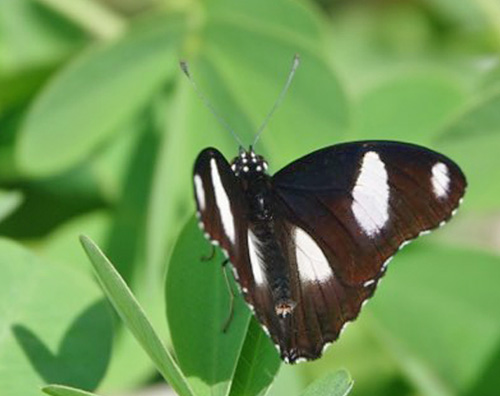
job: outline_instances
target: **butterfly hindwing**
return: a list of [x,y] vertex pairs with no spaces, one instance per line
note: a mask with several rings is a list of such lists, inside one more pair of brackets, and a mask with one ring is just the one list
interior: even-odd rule
[[229,259],[234,269],[235,276],[246,301],[251,308],[255,307],[257,316],[261,323],[267,328],[274,328],[272,312],[274,311],[274,304],[273,297],[269,292],[268,284],[264,281],[266,268],[257,260],[250,261],[250,256],[258,254],[252,240],[253,236],[251,226],[248,220],[248,206],[240,182],[234,174],[229,164],[218,150],[208,147],[199,154],[194,167],[194,184],[195,198],[200,225],[206,236],[212,243],[221,247]]

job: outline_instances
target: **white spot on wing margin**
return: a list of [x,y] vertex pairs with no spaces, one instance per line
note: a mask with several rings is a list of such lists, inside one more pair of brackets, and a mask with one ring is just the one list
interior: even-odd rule
[[195,175],[194,177],[195,191],[199,206],[200,210],[204,211],[206,207],[205,194],[201,177],[199,175]]

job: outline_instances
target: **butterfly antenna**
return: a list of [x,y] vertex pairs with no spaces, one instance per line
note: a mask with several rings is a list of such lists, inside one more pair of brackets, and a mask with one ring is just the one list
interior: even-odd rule
[[240,146],[244,145],[239,137],[234,131],[223,117],[217,112],[212,104],[199,88],[194,80],[191,75],[188,63],[184,61],[181,61],[180,64],[181,69],[184,73],[192,85],[197,95],[221,125],[233,136]]
[[300,63],[300,58],[298,54],[295,54],[293,60],[291,68],[286,82],[282,90],[274,104],[272,108],[264,120],[262,124],[258,130],[252,146],[255,146],[263,131],[266,127],[269,121],[277,109],[281,104],[289,88],[294,77],[296,71]]

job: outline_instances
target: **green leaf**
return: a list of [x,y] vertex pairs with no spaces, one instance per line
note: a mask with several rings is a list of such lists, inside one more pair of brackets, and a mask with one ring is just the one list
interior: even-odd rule
[[228,316],[230,307],[229,298],[229,291],[223,275],[222,256],[218,254],[208,262],[201,261],[201,256],[209,254],[211,247],[199,229],[196,220],[192,218],[183,231],[175,247],[169,266],[166,283],[167,316],[173,344],[179,364],[198,396],[208,395],[215,396],[228,395],[247,331],[250,313],[239,294],[235,300],[234,314],[226,334],[221,330]]
[[181,395],[194,395],[176,363],[153,328],[145,313],[123,280],[109,261],[100,250],[89,238],[82,236],[80,240],[94,268],[104,292],[126,325],[152,359],[159,371],[172,387]]
[[475,251],[447,248],[425,244],[408,248],[392,262],[373,302],[367,308],[373,314],[373,331],[399,361],[402,368],[424,395],[452,395],[461,394],[475,384],[489,364],[492,352],[497,348],[500,340],[500,311],[497,303],[500,299],[498,284],[500,277],[500,258],[492,255]]
[[[28,113],[21,133],[17,155],[18,161],[22,169],[34,176],[43,176],[59,173],[70,168],[85,158],[98,146],[112,135],[124,121],[141,108],[171,75],[177,64],[174,50],[181,27],[180,21],[174,20],[167,21],[163,20],[160,24],[142,27],[119,41],[106,46],[95,48],[82,56],[62,71],[43,90]],[[55,147],[64,147],[64,150],[54,150]]]
[[29,252],[14,243],[0,238],[0,335],[0,360],[2,367],[0,371],[0,382],[2,390],[8,389],[8,394],[28,396],[39,395],[39,386],[49,383],[63,383],[91,390],[96,388],[105,373],[111,352],[112,334],[112,323],[109,309],[102,299],[102,294],[89,277],[66,266],[57,266],[39,259]]
[[468,207],[484,209],[499,208],[500,204],[497,198],[500,194],[500,180],[497,175],[500,168],[500,157],[497,152],[500,145],[500,91],[496,92],[487,96],[470,106],[445,127],[435,139],[435,146],[455,160],[463,169],[470,186],[465,197],[465,202]]
[[0,5],[0,23],[2,30],[0,41],[2,50],[0,60],[0,71],[17,72],[61,61],[70,53],[82,45],[86,40],[85,36],[65,20],[52,13],[48,13],[31,0],[1,0]]
[[[189,57],[191,72],[201,90],[246,145],[251,144],[254,136],[275,101],[287,78],[294,53],[299,52],[302,61],[289,91],[283,103],[271,120],[258,145],[259,152],[267,155],[271,168],[278,169],[298,156],[340,140],[347,131],[349,119],[347,101],[336,74],[329,64],[328,55],[322,45],[324,37],[320,16],[302,3],[284,0],[254,0],[250,5],[240,1],[218,0],[203,3],[206,13],[203,28],[192,32],[190,42],[197,43]],[[180,81],[172,97],[167,116],[167,129],[157,165],[152,198],[149,210],[148,241],[148,261],[164,262],[179,229],[193,211],[193,203],[185,198],[192,195],[191,188],[192,166],[198,153],[207,146],[218,147],[229,159],[236,155],[238,144],[224,128],[220,126],[196,95],[180,70],[178,76]]]
[[355,135],[356,139],[378,139],[397,140],[423,144],[428,144],[430,139],[442,124],[465,100],[465,93],[458,82],[440,72],[431,70],[408,73],[394,76],[370,89],[362,95],[356,107],[356,120],[357,130]]
[[255,395],[265,395],[269,387],[273,381],[281,365],[281,360],[271,340],[262,329],[256,318],[252,317],[250,323],[241,354],[239,358],[230,393],[230,396]]
[[84,233],[90,236],[99,243],[103,243],[107,240],[109,236],[111,216],[107,211],[102,210],[84,214],[68,221],[57,228],[45,238],[38,249],[40,253],[52,261],[79,269],[86,269],[91,270],[88,260],[85,256],[81,254],[81,246],[75,236]]
[[[109,239],[110,228],[112,219],[108,211],[94,211],[66,222],[44,239],[37,250],[52,261],[75,268],[93,270],[86,256],[82,255],[81,246],[74,236],[83,233],[90,236],[95,242],[104,245]],[[116,393],[120,391],[136,388],[151,378],[154,372],[154,366],[147,354],[137,342],[132,334],[119,327],[115,334],[113,342],[113,352],[105,376],[101,382],[99,388],[102,393]],[[164,309],[160,311],[164,318]],[[137,282],[136,290],[137,295]]]
[[50,386],[43,387],[42,390],[45,393],[51,396],[97,396],[96,394],[85,391],[78,389],[65,386],[61,385],[48,385]]
[[301,395],[304,396],[344,396],[348,395],[353,385],[353,381],[347,371],[343,370],[334,373],[329,375],[315,382],[308,387],[306,389]]
[[17,191],[10,191],[0,190],[0,222],[17,210],[17,208],[21,205],[23,200],[23,196],[21,192]]

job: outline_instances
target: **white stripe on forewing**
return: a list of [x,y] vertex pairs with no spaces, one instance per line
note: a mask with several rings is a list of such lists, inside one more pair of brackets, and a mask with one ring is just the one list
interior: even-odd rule
[[297,227],[295,231],[294,239],[296,252],[296,258],[299,274],[302,280],[304,281],[324,283],[329,281],[333,276],[333,272],[326,258],[321,249],[311,237],[303,230]]
[[439,162],[433,166],[432,171],[432,176],[431,180],[433,188],[434,193],[438,198],[442,198],[447,196],[448,194],[450,179],[447,166],[443,163]]
[[205,195],[205,194],[201,177],[199,175],[195,175],[194,177],[195,191],[199,207],[201,211],[204,211],[206,206]]
[[248,230],[247,236],[247,240],[250,262],[254,279],[257,285],[261,285],[266,282],[265,274],[263,270],[264,264],[261,258],[259,245],[257,239],[251,230]]
[[231,208],[230,202],[227,193],[224,188],[218,169],[216,160],[212,158],[210,162],[211,173],[215,198],[215,202],[219,213],[221,222],[224,230],[227,236],[231,243],[235,244],[235,234],[234,217]]
[[377,153],[373,151],[368,151],[364,156],[361,163],[359,175],[352,193],[353,200],[352,205],[352,210],[357,222],[368,236],[373,236],[383,228],[389,219],[389,197],[390,191],[387,171],[385,166]]

